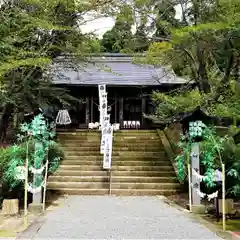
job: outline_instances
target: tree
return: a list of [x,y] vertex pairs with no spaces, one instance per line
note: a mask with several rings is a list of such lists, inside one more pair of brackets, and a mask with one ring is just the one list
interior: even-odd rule
[[105,33],[101,41],[101,45],[103,46],[105,52],[108,52],[117,53],[124,49],[132,49],[133,47],[133,35],[131,30],[133,23],[133,14],[131,10],[127,5],[122,5],[119,14],[117,15],[115,24],[113,28]]
[[1,14],[0,17],[0,49],[1,53],[0,62],[1,90],[1,104],[2,114],[0,122],[0,137],[3,139],[5,131],[11,121],[12,116],[17,113],[22,113],[31,111],[40,106],[48,105],[54,102],[61,104],[68,104],[70,100],[75,100],[63,89],[52,86],[52,72],[49,68],[56,57],[65,53],[69,54],[73,53],[81,57],[84,53],[89,52],[89,47],[93,46],[92,37],[81,33],[79,26],[85,23],[84,14],[90,11],[95,11],[100,14],[105,4],[110,2],[103,0],[95,0],[90,3],[78,4],[74,1],[62,0],[19,0],[17,1],[6,1],[0,7]]
[[168,94],[154,93],[153,97],[158,103],[158,108],[157,113],[161,119],[173,116],[183,111],[192,110],[196,107],[201,106],[206,112],[217,116],[232,117],[240,117],[239,86],[238,80],[239,56],[240,51],[237,39],[240,33],[238,25],[240,9],[238,1],[232,0],[231,2],[223,0],[215,1],[192,1],[192,6],[184,13],[187,25],[178,29],[172,29],[171,33],[171,37],[160,43],[154,43],[149,49],[148,59],[157,64],[171,65],[177,74],[183,76],[189,80],[188,88],[185,86],[184,88]]
[[156,29],[155,34],[154,32],[154,37],[159,37],[163,38],[165,37],[169,37],[171,33],[171,29],[179,27],[180,23],[179,22],[176,18],[176,8],[175,10],[176,5],[176,1],[169,0],[165,0],[160,2],[158,1],[157,0],[154,6],[154,12],[156,12],[156,17],[154,22],[153,20],[153,25]]

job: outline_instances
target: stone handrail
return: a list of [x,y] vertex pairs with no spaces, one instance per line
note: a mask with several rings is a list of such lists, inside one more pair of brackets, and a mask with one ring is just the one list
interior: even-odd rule
[[[168,157],[168,158],[171,162],[173,167],[176,174],[178,174],[177,166],[175,161],[174,160],[176,155],[170,142],[165,132],[158,129],[157,130],[158,136],[159,136],[161,140],[164,147],[164,149]],[[183,183],[183,181],[179,180],[180,183]]]

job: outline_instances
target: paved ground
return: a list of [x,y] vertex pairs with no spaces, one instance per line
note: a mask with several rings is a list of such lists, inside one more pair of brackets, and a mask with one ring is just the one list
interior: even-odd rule
[[206,239],[221,239],[207,229],[196,221],[188,219],[187,214],[169,206],[160,199],[156,197],[120,197],[98,196],[72,196],[64,200],[64,205],[51,212],[49,212],[45,218],[44,223],[33,239],[110,239]]

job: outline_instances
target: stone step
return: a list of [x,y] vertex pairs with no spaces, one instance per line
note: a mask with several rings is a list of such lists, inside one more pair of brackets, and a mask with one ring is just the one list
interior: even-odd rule
[[[111,181],[117,183],[165,183],[179,183],[177,178],[175,177],[158,177],[132,176],[116,176],[112,175],[111,177]],[[56,176],[52,175],[54,176],[49,176],[48,181],[49,182],[109,182],[109,176]]]
[[66,170],[58,168],[56,172],[55,172],[53,176],[93,176],[91,177],[100,176],[108,176],[108,172],[104,170],[97,171],[93,171],[89,170],[88,171],[76,170]]
[[177,193],[182,191],[179,189],[111,189],[111,195],[122,196],[153,196],[160,195],[169,196]]
[[[124,140],[122,139],[131,141],[132,140],[145,140],[143,139],[150,140],[155,140],[160,141],[160,139],[158,135],[114,135],[113,138],[114,139],[117,141]],[[89,135],[90,136],[84,135],[74,135],[70,134],[72,135],[59,135],[57,136],[57,140],[62,140],[64,139],[73,140],[75,139],[80,141],[81,140],[85,140],[87,139],[91,141],[96,141],[101,139],[101,135],[97,136]]]
[[[113,151],[119,152],[120,151],[138,151],[142,152],[144,151],[151,152],[160,151],[164,151],[162,147],[160,146],[150,146],[152,145],[146,146],[131,146],[119,147],[114,145],[113,147]],[[79,146],[69,146],[64,145],[66,146],[61,146],[61,148],[65,151],[100,151],[100,145],[96,146],[95,147],[91,146],[88,147],[79,145]]]
[[100,150],[98,151],[66,151],[64,152],[65,158],[66,158],[74,156],[78,157],[83,156],[94,156],[94,157],[98,156],[102,156],[104,155],[100,154]]
[[[164,148],[161,142],[157,141],[153,141],[149,142],[148,141],[144,142],[134,142],[130,143],[125,141],[123,142],[113,142],[113,147],[121,147],[119,148],[126,147],[136,147],[140,148],[145,147],[145,148],[150,146],[155,147],[159,147],[162,149]],[[99,148],[100,146],[100,142],[93,142],[91,143],[83,141],[81,142],[76,140],[72,140],[70,141],[58,141],[59,145],[63,147],[94,147]]]
[[[160,171],[112,171],[112,175],[118,177],[122,177],[126,176],[129,177],[133,176],[140,177],[175,177],[176,175],[174,171],[158,170]],[[54,174],[53,176],[93,176],[91,177],[98,176],[107,176],[109,175],[108,171],[104,170],[100,171],[93,171],[87,170],[89,171],[75,170],[68,170],[58,169]]]
[[116,176],[112,175],[111,177],[111,181],[113,182],[124,183],[132,182],[131,183],[166,183],[179,183],[178,179],[175,177],[160,177],[137,176]]
[[[166,157],[165,153],[164,155],[160,156],[159,155],[155,155],[151,156],[152,155],[144,156],[140,155],[138,156],[134,156],[134,158],[133,158],[130,156],[114,156],[113,160],[111,161],[164,161],[168,160]],[[103,159],[103,155],[87,156],[83,155],[79,156],[71,155],[69,155],[64,158],[64,161],[74,161],[74,160],[78,161],[82,160],[83,161],[98,161],[96,160],[102,161]]]
[[[112,167],[112,171],[157,171],[161,170],[168,171],[172,171],[174,167],[170,166],[115,166],[113,165]],[[63,165],[61,164],[59,168],[59,169],[64,170],[77,170],[86,171],[84,170],[91,171],[99,171],[103,168],[102,165],[97,166],[95,165]]]
[[79,189],[83,188],[90,189],[101,189],[105,188],[105,189],[109,188],[109,183],[107,182],[56,182],[48,181],[47,186],[47,188],[51,189],[54,188],[66,188]]
[[147,142],[147,140],[154,141],[159,141],[160,143],[160,139],[159,136],[155,135],[157,136],[149,136],[145,135],[147,136],[114,136],[114,141],[117,141],[115,142],[125,140],[131,142],[138,141],[142,141],[146,140]]
[[[112,159],[112,165],[115,166],[171,166],[171,162],[167,160],[166,161],[162,160],[152,161],[145,160],[135,161],[131,160],[125,161]],[[103,164],[103,160],[91,160],[93,161],[85,160],[74,160],[64,159],[61,163],[61,164],[66,165],[101,165]]]
[[[113,146],[113,147],[112,151],[115,152],[164,152],[164,150],[160,147],[151,147],[153,146],[138,148],[140,147],[130,147],[132,146],[126,147],[121,147],[121,148]],[[65,147],[61,147],[63,151],[68,152],[88,152],[86,153],[93,152],[100,152],[100,146],[98,147],[80,147],[82,146],[76,147],[78,146],[72,147],[67,146]]]
[[131,134],[135,133],[133,134],[150,133],[148,134],[152,133],[156,133],[156,130],[151,130],[137,129],[130,129],[126,130],[122,129],[123,130],[120,130],[114,133],[119,134],[123,133],[127,134]]
[[116,189],[177,189],[181,187],[182,186],[178,183],[167,183],[169,182],[161,183],[148,183],[124,182],[119,182],[121,183],[112,182],[111,187],[111,188]]
[[[180,188],[180,184],[178,183],[117,183],[113,182],[111,185],[111,188],[116,189],[171,189]],[[49,189],[54,188],[66,188],[79,189],[83,188],[94,189],[101,189],[105,188],[105,189],[109,187],[109,182],[54,182],[50,181],[46,184]]]
[[[111,191],[111,195],[122,196],[150,196],[163,195],[165,196],[172,195],[180,191],[181,190],[175,189],[112,189]],[[109,189],[82,189],[62,188],[55,188],[57,187],[49,189],[50,190],[55,190],[57,193],[67,195],[108,195],[109,193]]]
[[156,171],[152,170],[154,171],[112,171],[112,175],[115,176],[119,177],[130,176],[135,177],[133,176],[144,177],[175,177],[176,175],[174,171],[160,170]]
[[77,143],[78,144],[82,143],[80,144],[86,144],[84,145],[89,146],[89,144],[99,144],[99,143],[101,140],[100,136],[99,138],[89,138],[86,142],[87,138],[78,138],[74,136],[75,137],[69,138],[61,137],[57,137],[56,140],[58,143],[66,144],[70,143],[69,144]]
[[48,182],[109,182],[109,176],[57,176],[53,175],[48,177]]
[[99,131],[57,131],[56,135],[59,136],[100,136],[101,134],[101,132]]
[[47,190],[55,190],[53,191],[57,194],[68,195],[108,195],[109,193],[109,188],[107,189],[78,189],[64,188],[54,187],[50,187],[52,188],[47,188]]
[[[140,156],[146,158],[144,157],[153,156],[157,156],[160,158],[167,155],[166,154],[164,151],[152,151],[146,152],[128,151],[113,151],[112,154],[113,157],[117,156],[121,157],[123,156],[131,158],[140,157]],[[101,156],[100,151],[99,152],[95,151],[82,151],[84,152],[78,151],[66,151],[65,154],[65,158],[67,158],[69,156]]]

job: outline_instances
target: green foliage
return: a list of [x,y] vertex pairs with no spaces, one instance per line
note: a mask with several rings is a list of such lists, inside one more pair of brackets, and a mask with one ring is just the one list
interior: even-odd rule
[[[215,187],[214,176],[216,169],[220,169],[223,162],[226,167],[226,173],[227,177],[226,182],[226,186],[227,192],[237,195],[239,193],[238,189],[240,189],[239,168],[240,166],[238,158],[239,152],[239,148],[235,146],[230,135],[226,135],[223,137],[218,136],[214,128],[205,127],[203,130],[203,140],[200,144],[200,162],[204,169],[204,183],[208,189]],[[193,142],[189,135],[185,135],[187,136],[182,136],[180,141],[178,145],[182,152],[176,158],[179,179],[184,180],[186,176],[186,166],[190,159],[191,150]]]
[[[238,0],[227,1],[223,0],[218,1],[214,0],[208,0],[204,1],[188,1],[191,3],[186,5],[179,1],[183,11],[182,18],[183,23],[175,27],[167,27],[169,34],[159,42],[152,43],[147,54],[146,62],[156,65],[163,65],[174,70],[176,74],[183,77],[188,81],[187,86],[181,87],[177,92],[168,94],[154,94],[154,98],[159,105],[156,115],[160,118],[169,117],[178,113],[180,109],[193,109],[197,106],[205,109],[206,113],[223,117],[240,117],[240,113],[239,108],[240,104],[239,99],[239,61],[240,47],[238,39],[240,36],[240,30],[239,26],[240,18],[240,9]],[[195,99],[189,100],[190,96]],[[195,90],[191,85],[194,84]],[[233,85],[238,87],[231,87]],[[174,109],[174,102],[176,105]]]
[[240,178],[239,174],[240,170],[240,145],[235,145],[235,144],[232,138],[231,138],[226,141],[224,145],[224,149],[222,151],[222,157],[225,163],[226,167],[226,189],[228,189],[227,194],[232,195],[239,196],[240,192]]
[[53,85],[52,81],[57,74],[56,70],[53,69],[52,64],[57,57],[63,54],[75,54],[79,58],[83,59],[83,54],[91,52],[100,52],[100,47],[93,34],[82,34],[80,26],[87,23],[84,16],[91,12],[96,10],[96,14],[101,14],[106,3],[104,0],[94,0],[87,3],[72,1],[74,0],[51,0],[47,1],[43,0],[22,0],[14,1],[4,1],[0,6],[0,50],[1,54],[0,59],[0,99],[2,112],[0,122],[0,137],[4,136],[3,132],[11,121],[11,115],[18,113],[22,113],[34,111],[37,107],[45,107],[54,104],[65,106],[77,101],[74,97],[70,96],[67,90]]
[[170,118],[174,117],[174,115],[177,115],[184,112],[188,112],[192,111],[197,108],[195,107],[202,106],[203,106],[204,102],[204,100],[198,90],[194,89],[194,90],[184,92],[180,94],[177,91],[172,93],[172,95],[168,95],[163,93],[158,92],[154,92],[152,96],[152,99],[157,103],[156,114],[160,120],[165,121]]
[[[22,180],[16,179],[16,170],[15,170],[17,166],[25,166],[26,156],[28,154],[29,164],[29,169],[32,167],[36,169],[40,168],[45,164],[47,159],[49,160],[49,167],[48,172],[53,173],[58,167],[60,162],[63,157],[63,152],[60,148],[57,143],[52,140],[56,133],[50,131],[48,125],[44,119],[42,115],[37,115],[29,124],[25,123],[21,125],[21,133],[19,136],[19,143],[13,146],[6,149],[1,156],[4,160],[5,165],[3,171],[4,181],[8,184],[11,189],[22,183]],[[42,183],[43,177],[42,175],[39,175],[37,179],[33,179],[34,183],[34,187],[38,187]],[[29,172],[29,179],[32,179],[32,176]]]
[[186,136],[182,135],[181,136],[180,141],[178,144],[179,149],[181,150],[181,154],[178,154],[175,159],[175,160],[177,164],[178,177],[181,181],[185,180],[187,173],[186,168],[187,170],[187,166],[186,166],[189,162],[190,159],[189,154],[191,150],[192,144],[192,142],[187,140]]
[[121,18],[117,20],[114,27],[110,30],[106,32],[103,36],[102,41],[101,39],[101,44],[104,49],[105,52],[116,53],[117,53],[124,49],[133,49],[133,39],[132,41],[133,36],[131,30],[131,24],[122,20],[121,21]]

